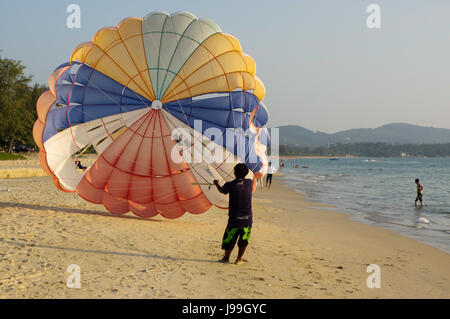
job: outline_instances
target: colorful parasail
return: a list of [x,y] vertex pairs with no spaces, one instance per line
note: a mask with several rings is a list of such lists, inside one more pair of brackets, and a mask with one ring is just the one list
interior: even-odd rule
[[[33,129],[34,138],[40,149],[39,157],[42,168],[52,176],[57,189],[68,192],[75,192],[87,201],[103,205],[113,214],[133,213],[142,217],[150,217],[160,214],[167,218],[178,218],[186,212],[197,214],[203,213],[213,205],[223,208],[227,208],[227,198],[210,185],[217,178],[221,183],[234,179],[233,168],[236,163],[245,162],[251,170],[250,178],[262,175],[266,166],[267,131],[264,127],[268,119],[268,112],[262,101],[265,95],[264,85],[255,75],[255,61],[243,52],[239,41],[231,35],[226,34],[211,20],[198,18],[187,12],[172,14],[153,12],[143,18],[127,18],[114,27],[100,29],[90,41],[77,46],[72,53],[70,61],[58,67],[49,78],[49,90],[42,94],[37,103],[38,118]],[[91,153],[92,161],[83,163],[83,154]],[[221,157],[216,157],[217,148],[223,152]],[[194,138],[189,139],[183,132]]]

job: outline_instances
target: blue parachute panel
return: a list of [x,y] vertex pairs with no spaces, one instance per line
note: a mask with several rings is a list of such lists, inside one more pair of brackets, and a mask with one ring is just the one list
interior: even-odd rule
[[46,125],[43,138],[44,142],[51,137],[59,132],[72,126],[109,116],[145,108],[151,105],[150,101],[87,65],[76,62],[70,65],[70,67],[61,74],[56,84],[56,92],[57,100],[50,109],[47,116]]

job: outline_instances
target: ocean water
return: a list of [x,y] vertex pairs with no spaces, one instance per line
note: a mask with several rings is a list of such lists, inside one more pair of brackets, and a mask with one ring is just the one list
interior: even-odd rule
[[[386,228],[436,247],[450,254],[450,158],[376,158],[371,160],[362,158],[350,158],[331,160],[324,158],[319,159],[299,159],[285,160],[285,167],[281,169],[282,177],[289,187],[303,194],[311,201],[330,204],[337,207],[339,211],[350,213],[352,220]],[[423,200],[425,204],[423,207],[414,207],[416,192],[415,178],[419,178],[421,183],[424,187]],[[300,168],[293,168],[297,164]]]

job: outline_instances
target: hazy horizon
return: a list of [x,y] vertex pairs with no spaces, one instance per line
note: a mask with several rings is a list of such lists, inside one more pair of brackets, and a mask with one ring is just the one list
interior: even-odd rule
[[443,129],[450,130],[449,128],[433,126],[428,126],[420,125],[404,122],[391,122],[372,127],[353,127],[335,131],[328,131],[317,129],[319,130],[314,130],[302,125],[296,124],[292,124],[269,126],[269,128],[279,127],[284,126],[299,126],[306,129],[313,131],[316,133],[319,132],[323,133],[332,134],[338,133],[344,131],[359,129],[374,129],[389,125],[404,124],[417,126],[426,128],[430,128]]
[[[78,44],[90,40],[97,30],[107,26],[114,26],[123,19],[130,16],[142,17],[154,10],[170,12],[189,11],[201,18],[208,18],[218,23],[224,32],[239,38],[244,52],[255,58],[258,75],[266,86],[265,103],[269,110],[269,127],[285,125],[299,125],[311,130],[329,133],[356,128],[373,128],[392,123],[405,123],[429,127],[450,128],[450,87],[447,75],[450,70],[450,45],[448,41],[448,15],[450,11],[450,2],[441,0],[423,2],[418,0],[376,1],[279,1],[275,4],[270,1],[231,1],[225,2],[197,1],[190,3],[181,0],[169,1],[68,1],[49,0],[44,4],[32,1],[0,1],[0,26],[4,31],[0,35],[0,56],[20,60],[27,67],[26,74],[33,75],[36,82],[44,84],[55,67],[68,60],[71,52]],[[366,27],[367,6],[373,3],[381,5],[381,29],[370,29]],[[71,2],[81,6],[81,29],[68,29],[66,8]]]

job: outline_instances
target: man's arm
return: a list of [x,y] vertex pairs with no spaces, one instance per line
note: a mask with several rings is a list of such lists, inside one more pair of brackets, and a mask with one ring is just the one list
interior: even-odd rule
[[214,180],[213,183],[216,187],[219,192],[223,194],[228,194],[228,191],[226,187],[225,187],[226,184],[223,185],[225,186],[221,186],[220,185],[218,180]]

